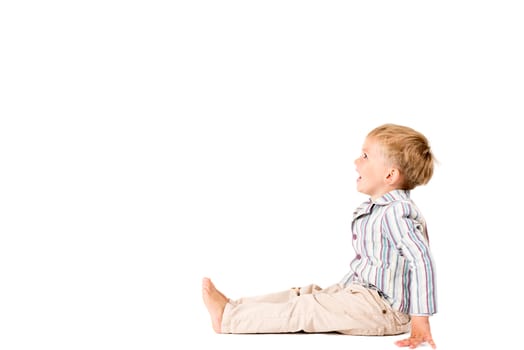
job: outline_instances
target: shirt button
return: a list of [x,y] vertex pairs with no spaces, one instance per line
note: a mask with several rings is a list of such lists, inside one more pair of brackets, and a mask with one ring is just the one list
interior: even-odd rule
[[359,261],[361,259],[361,255],[359,254],[357,254],[356,257]]
[[352,235],[353,240],[356,240],[357,239],[357,235],[355,234]]

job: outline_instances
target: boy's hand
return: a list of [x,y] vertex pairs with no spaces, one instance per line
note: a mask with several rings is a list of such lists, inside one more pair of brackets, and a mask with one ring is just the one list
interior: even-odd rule
[[413,349],[426,342],[434,349],[436,349],[436,345],[432,338],[428,316],[412,316],[411,321],[411,334],[409,338],[397,341],[395,344],[400,347],[408,347]]

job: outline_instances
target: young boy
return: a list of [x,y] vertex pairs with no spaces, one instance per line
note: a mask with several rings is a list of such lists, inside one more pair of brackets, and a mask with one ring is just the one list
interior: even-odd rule
[[360,157],[355,160],[357,174],[357,190],[371,197],[354,211],[352,225],[352,244],[356,255],[350,265],[350,270],[341,282],[323,289],[314,285],[256,297],[230,300],[217,289],[209,278],[204,278],[202,287],[203,299],[211,317],[213,329],[218,333],[268,333],[313,332],[335,332],[354,335],[396,335],[411,331],[410,337],[396,342],[397,346],[414,348],[426,342],[436,349],[431,333],[429,317],[437,312],[434,260],[431,255],[425,221],[420,211],[410,198],[410,191],[418,186],[427,184],[433,175],[434,158],[427,140],[424,135],[408,127],[394,124],[385,124],[374,129],[366,137]]

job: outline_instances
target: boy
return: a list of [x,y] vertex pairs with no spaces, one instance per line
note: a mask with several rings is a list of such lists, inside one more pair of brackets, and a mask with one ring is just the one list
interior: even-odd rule
[[369,200],[360,205],[353,214],[352,229],[352,244],[356,254],[350,265],[350,271],[340,282],[324,289],[314,285],[256,297],[230,300],[217,289],[209,278],[204,278],[202,289],[204,302],[211,317],[213,329],[218,333],[252,333],[335,332],[354,335],[396,335],[411,331],[410,337],[396,342],[397,346],[414,348],[425,342],[435,349],[428,317],[436,313],[435,265],[430,250],[425,220],[420,211],[410,198],[410,191],[418,186],[427,184],[433,175],[434,159],[428,142],[424,135],[408,127],[394,124],[385,124],[372,130],[366,137],[360,157],[355,160],[357,174],[357,190],[369,196]]

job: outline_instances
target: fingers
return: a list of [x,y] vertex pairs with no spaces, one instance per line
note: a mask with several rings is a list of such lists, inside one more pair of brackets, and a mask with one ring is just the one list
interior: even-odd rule
[[403,339],[405,340],[400,340],[395,342],[395,346],[396,345],[400,347],[404,347],[409,346],[409,339]]
[[395,342],[396,345],[400,347],[408,347],[412,349],[416,348],[416,347],[422,343],[422,341],[416,338],[409,338]]
[[406,339],[400,340],[395,342],[395,346],[396,345],[400,347],[408,347],[412,349],[416,348],[423,343],[426,342],[434,349],[436,349],[436,345],[432,338],[425,340],[421,338],[408,338]]

